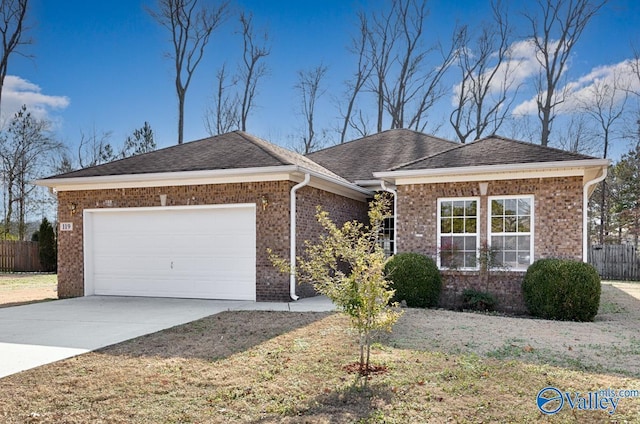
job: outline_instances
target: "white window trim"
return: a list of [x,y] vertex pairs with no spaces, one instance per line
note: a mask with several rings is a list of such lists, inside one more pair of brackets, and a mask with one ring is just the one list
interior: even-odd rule
[[[487,204],[487,243],[489,246],[493,235],[491,222],[492,214],[492,201],[495,200],[518,199],[529,199],[531,204],[530,223],[530,230],[529,234],[530,238],[530,258],[529,267],[534,261],[534,254],[535,222],[535,196],[531,193],[526,195],[511,195],[489,196]],[[494,233],[497,235],[526,235],[527,233],[519,233]],[[527,268],[523,269],[509,269],[509,271],[520,272],[526,272]]]
[[[448,270],[451,268],[442,267],[441,262],[441,218],[441,206],[442,202],[451,201],[476,201],[477,206],[476,213],[476,256],[477,254],[477,250],[480,246],[480,234],[481,202],[481,197],[445,197],[445,198],[437,198],[437,265],[440,270]],[[479,270],[479,265],[477,261],[477,267],[465,267],[457,268],[454,270],[469,271],[475,271]],[[471,235],[474,233],[465,233]]]

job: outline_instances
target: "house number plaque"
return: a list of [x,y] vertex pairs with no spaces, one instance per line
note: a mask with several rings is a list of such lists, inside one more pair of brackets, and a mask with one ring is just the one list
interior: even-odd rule
[[61,222],[60,225],[60,231],[73,231],[73,223],[71,222]]

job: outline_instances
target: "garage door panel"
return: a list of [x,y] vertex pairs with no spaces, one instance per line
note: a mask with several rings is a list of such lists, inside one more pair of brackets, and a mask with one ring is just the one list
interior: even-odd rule
[[255,258],[256,252],[255,205],[241,207],[222,207],[183,209],[157,209],[95,210],[89,220],[89,227],[85,229],[85,250],[94,294],[108,295],[155,296],[255,300]]

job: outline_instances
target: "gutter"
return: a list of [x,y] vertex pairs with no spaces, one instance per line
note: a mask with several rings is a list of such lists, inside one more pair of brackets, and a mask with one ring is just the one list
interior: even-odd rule
[[393,220],[394,218],[393,225],[393,254],[395,255],[397,252],[397,245],[396,241],[397,229],[397,218],[396,220],[397,212],[397,190],[392,189],[387,187],[385,180],[380,180],[380,184],[382,189],[387,192],[391,193],[393,196]]
[[583,262],[588,263],[588,211],[589,189],[592,186],[602,181],[606,178],[608,169],[607,167],[603,167],[602,175],[588,182],[584,185],[583,192]]
[[293,301],[300,299],[296,294],[296,216],[296,194],[297,190],[309,184],[311,175],[308,171],[305,175],[304,180],[291,188],[290,197],[290,296]]

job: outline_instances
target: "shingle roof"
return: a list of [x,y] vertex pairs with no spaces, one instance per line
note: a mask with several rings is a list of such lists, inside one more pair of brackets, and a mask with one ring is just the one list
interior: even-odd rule
[[350,181],[373,179],[373,172],[383,171],[405,163],[453,149],[460,145],[454,142],[406,129],[393,129],[321,150],[307,155],[312,160]]
[[455,148],[438,154],[432,155],[391,168],[392,171],[399,170],[410,170],[451,168],[475,166],[521,164],[596,159],[593,157],[510,139],[494,135],[468,144],[459,145]]
[[122,175],[210,170],[254,168],[293,165],[297,165],[326,176],[345,181],[344,179],[303,156],[241,131],[228,133],[178,145],[143,154],[51,177],[49,179]]

